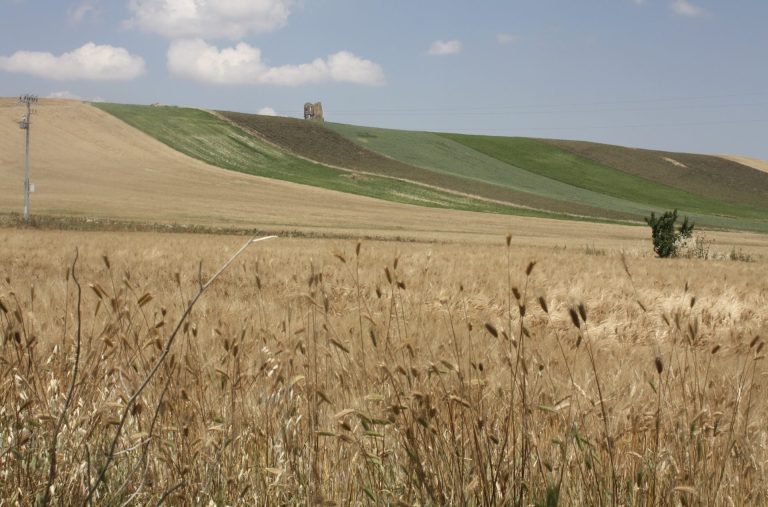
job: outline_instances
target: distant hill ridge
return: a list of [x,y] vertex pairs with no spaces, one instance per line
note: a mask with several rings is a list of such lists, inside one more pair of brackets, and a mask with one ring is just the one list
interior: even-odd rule
[[725,157],[635,149],[589,142],[414,132],[356,126],[232,112],[207,113],[196,109],[108,104],[95,105],[183,153],[227,169],[400,202],[475,211],[600,220],[640,220],[650,212],[676,208],[701,224],[712,227],[768,231],[768,173]]

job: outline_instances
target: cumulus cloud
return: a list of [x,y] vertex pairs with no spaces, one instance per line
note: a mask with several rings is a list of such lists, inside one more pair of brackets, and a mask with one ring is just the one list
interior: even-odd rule
[[77,49],[58,56],[48,52],[18,51],[10,56],[0,56],[0,70],[15,73],[24,73],[55,80],[132,80],[145,72],[145,62],[141,57],[130,54],[126,49],[107,45],[98,45],[90,42]]
[[520,41],[520,37],[516,35],[509,33],[498,33],[496,36],[496,40],[498,44],[502,45],[506,45],[513,44]]
[[438,40],[433,42],[429,49],[427,53],[430,55],[446,55],[455,54],[460,52],[462,48],[462,43],[457,40],[450,40],[448,41]]
[[295,0],[130,0],[129,7],[133,15],[127,22],[127,26],[134,27],[172,39],[187,38],[222,38],[239,39],[250,33],[261,33],[275,30],[285,25],[290,13],[290,8]]
[[270,116],[277,116],[276,112],[273,108],[269,107],[264,107],[260,109],[259,109],[257,113],[257,114],[261,115]]
[[695,5],[687,0],[675,0],[671,3],[670,8],[677,14],[690,17],[696,17],[705,14],[705,12],[702,8]]
[[220,49],[200,39],[176,41],[172,42],[167,53],[167,62],[170,72],[176,76],[209,84],[228,85],[264,84],[289,86],[332,81],[368,85],[382,85],[385,81],[383,70],[379,65],[369,60],[363,59],[347,51],[343,51],[330,55],[326,59],[318,58],[309,63],[296,65],[270,66],[262,60],[261,50],[242,42],[233,47]]

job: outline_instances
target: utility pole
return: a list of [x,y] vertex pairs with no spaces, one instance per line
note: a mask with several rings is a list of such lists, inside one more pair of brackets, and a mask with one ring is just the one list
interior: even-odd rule
[[27,114],[21,120],[19,124],[20,128],[26,131],[25,140],[25,166],[24,189],[24,208],[23,215],[24,223],[28,225],[30,221],[29,210],[30,206],[29,197],[30,192],[29,169],[29,154],[30,132],[31,116],[32,112],[31,107],[32,103],[37,103],[39,97],[32,95],[24,95],[19,97],[19,103],[25,103],[27,108]]

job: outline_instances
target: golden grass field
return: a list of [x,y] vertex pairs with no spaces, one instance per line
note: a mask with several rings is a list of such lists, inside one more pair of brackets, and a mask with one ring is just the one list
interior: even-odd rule
[[[44,100],[33,118],[32,215],[304,233],[353,239],[277,239],[251,244],[190,306],[200,286],[240,248],[246,238],[228,235],[92,232],[0,227],[0,505],[125,505],[129,504],[230,505],[756,505],[768,503],[764,341],[768,332],[768,235],[704,230],[709,258],[655,259],[647,227],[536,219],[413,207],[226,171],[186,157],[85,103]],[[9,99],[0,100],[0,215],[22,211],[23,132],[15,124],[23,109]],[[359,237],[410,240],[356,242]]]
[[[582,242],[567,248],[544,248],[513,232],[507,248],[503,234],[488,243],[410,243],[280,238],[250,245],[201,296],[175,336],[173,331],[199,286],[243,244],[243,237],[172,234],[86,232],[0,229],[0,476],[2,505],[45,503],[82,506],[93,489],[93,505],[153,504],[206,505],[760,505],[768,502],[764,340],[768,334],[768,281],[765,256],[753,262],[688,259],[659,260],[636,250],[623,257],[615,250],[586,252]],[[137,398],[130,398],[148,377],[149,383]],[[82,289],[79,322],[77,281]]]

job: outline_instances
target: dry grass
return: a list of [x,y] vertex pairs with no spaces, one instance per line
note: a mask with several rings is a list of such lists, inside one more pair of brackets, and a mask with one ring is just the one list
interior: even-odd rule
[[[315,240],[279,240],[252,246],[202,297],[182,326],[165,362],[156,363],[202,279],[207,278],[237,250],[243,239],[223,236],[52,232],[0,230],[0,324],[2,328],[0,355],[0,494],[8,505],[43,501],[53,454],[57,459],[50,502],[63,505],[82,504],[109,457],[111,463],[94,493],[94,504],[154,503],[244,505],[313,504],[452,505],[756,505],[768,502],[766,408],[762,337],[768,332],[766,260],[750,263],[618,256],[613,251],[596,258],[580,249],[556,250],[529,246],[513,236],[507,249],[501,236],[495,245],[433,245]],[[154,364],[162,365],[134,405],[127,404]],[[112,454],[108,453],[123,412],[128,413]],[[71,403],[65,402],[77,363]],[[79,322],[76,277],[82,288]],[[76,246],[81,256],[70,272]],[[58,420],[63,422],[51,453]],[[79,323],[81,351],[75,354]]]

